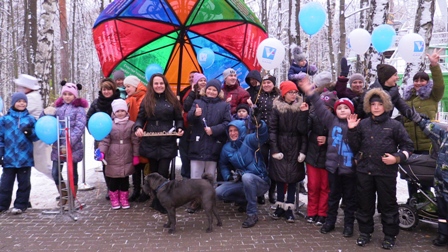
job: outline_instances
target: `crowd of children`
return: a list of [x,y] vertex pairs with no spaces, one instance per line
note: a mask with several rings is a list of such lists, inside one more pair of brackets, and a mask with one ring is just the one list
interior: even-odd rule
[[[397,76],[395,67],[383,64],[378,65],[378,81],[367,91],[364,76],[355,73],[349,78],[349,68],[344,58],[341,63],[341,72],[334,91],[325,90],[332,82],[331,73],[323,71],[316,75],[318,69],[306,60],[301,48],[295,48],[288,79],[276,87],[276,77],[269,75],[261,76],[260,72],[253,70],[245,77],[249,88],[245,91],[240,85],[236,70],[229,68],[222,72],[223,83],[216,79],[208,80],[202,73],[191,72],[190,86],[177,98],[163,74],[154,74],[146,86],[135,76],[125,77],[123,70],[113,73],[114,79],[103,79],[100,84],[101,90],[86,114],[87,101],[79,97],[80,84],[62,82],[61,95],[52,106],[45,108],[41,114],[69,119],[75,193],[78,178],[77,164],[83,157],[82,137],[88,120],[95,112],[104,112],[111,116],[112,129],[108,136],[95,144],[98,149],[96,159],[104,162],[103,170],[112,209],[128,209],[132,201],[143,201],[149,197],[142,192],[142,175],[147,175],[146,166],[168,179],[174,178],[170,171],[171,160],[178,154],[177,138],[181,137],[182,178],[200,179],[204,173],[212,174],[218,181],[234,181],[233,185],[225,183],[217,188],[218,199],[234,201],[248,215],[242,226],[246,228],[254,226],[258,220],[256,202],[264,204],[264,194],[269,191],[269,200],[273,205],[272,218],[294,222],[297,186],[308,175],[308,205],[306,221],[319,226],[323,235],[335,230],[341,199],[344,206],[343,237],[353,236],[355,219],[359,229],[358,246],[364,246],[370,242],[374,224],[375,203],[380,214],[384,237],[381,247],[385,249],[393,249],[399,230],[398,207],[396,195],[397,164],[405,161],[414,151],[413,143],[401,122],[390,118],[394,105],[410,120],[420,124],[424,133],[430,134],[420,115],[400,98],[396,84]],[[21,92],[13,93],[8,114],[0,118],[0,164],[4,167],[0,182],[0,212],[8,211],[11,201],[12,189],[16,176],[19,188],[12,212],[19,215],[29,207],[30,175],[33,159],[33,142],[38,140],[34,128],[36,120],[27,109],[27,96]],[[66,184],[62,182],[60,160],[66,163],[64,148],[67,142],[62,141],[52,147],[51,159],[53,163],[52,176],[62,199],[59,204],[66,204]],[[446,220],[441,222],[435,245],[448,245],[448,230]],[[446,209],[446,193],[441,186],[436,191],[442,209]],[[429,82],[425,74],[417,73],[415,88],[418,92],[420,82]],[[152,207],[163,213],[167,210],[154,198]],[[194,213],[199,205],[193,202],[187,211]],[[131,196],[129,178],[132,174],[133,187]],[[437,56],[430,55],[433,64]],[[443,175],[437,181],[442,185]]]

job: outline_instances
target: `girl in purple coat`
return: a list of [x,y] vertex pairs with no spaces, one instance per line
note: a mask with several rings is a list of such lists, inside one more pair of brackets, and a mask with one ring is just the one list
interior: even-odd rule
[[112,102],[112,111],[113,125],[110,134],[99,143],[99,148],[102,154],[101,159],[105,158],[107,162],[105,173],[108,182],[109,194],[112,209],[126,209],[130,208],[128,199],[129,191],[129,175],[133,174],[135,165],[139,164],[139,152],[138,154],[139,142],[138,138],[133,131],[134,122],[129,120],[129,115],[126,101],[121,99],[117,99]]
[[[69,127],[73,166],[74,170],[74,178],[75,190],[72,195],[76,195],[78,179],[77,163],[83,159],[84,145],[82,141],[82,137],[84,133],[86,124],[86,115],[85,110],[88,106],[88,102],[84,99],[78,97],[78,90],[82,89],[81,84],[67,83],[62,80],[61,85],[63,86],[60,97],[55,101],[55,107],[47,107],[44,111],[44,115],[52,115],[57,117],[62,120],[68,116],[70,124]],[[53,162],[52,175],[61,197],[60,204],[64,205],[68,202],[64,197],[68,193],[64,190],[66,187],[65,183],[59,183],[59,174],[62,170],[62,165],[58,168],[58,155],[65,155],[61,157],[61,163],[66,161],[65,158],[66,150],[65,131],[61,131],[60,140],[60,149],[58,149],[57,142],[53,143],[51,155],[51,159]],[[61,121],[60,123],[62,130],[67,126]]]

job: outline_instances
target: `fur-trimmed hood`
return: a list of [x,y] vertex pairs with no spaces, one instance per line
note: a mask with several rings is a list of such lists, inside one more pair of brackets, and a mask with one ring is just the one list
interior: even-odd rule
[[427,85],[420,87],[420,88],[417,92],[415,89],[413,84],[411,85],[406,85],[403,91],[403,97],[405,101],[407,101],[411,99],[414,94],[420,98],[422,100],[426,100],[430,98],[433,87],[433,80],[430,79],[427,84]]
[[370,105],[370,100],[374,95],[378,95],[381,99],[383,101],[383,105],[386,113],[392,111],[394,107],[392,103],[390,95],[385,91],[380,88],[373,88],[367,92],[364,98],[363,107],[364,110],[367,114],[371,112]]
[[275,98],[273,102],[273,107],[278,109],[277,110],[281,113],[285,113],[289,110],[296,111],[300,111],[300,105],[302,104],[303,100],[302,96],[298,98],[298,101],[293,102],[291,105],[286,102],[285,101],[280,95],[279,97]]
[[[71,104],[75,107],[79,107],[88,108],[89,106],[88,101],[82,98],[75,98],[77,99],[73,100]],[[55,106],[57,107],[61,107],[64,103],[64,101],[62,97],[59,97],[55,102]]]

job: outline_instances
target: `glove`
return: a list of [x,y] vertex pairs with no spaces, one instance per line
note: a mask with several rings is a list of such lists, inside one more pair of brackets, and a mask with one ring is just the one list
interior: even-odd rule
[[309,70],[309,72],[311,75],[317,72],[318,69],[317,68],[315,65],[310,65]]
[[55,115],[56,113],[56,108],[51,106],[48,107],[44,109],[44,114],[47,115]]
[[22,131],[26,137],[27,137],[31,136],[33,128],[29,127],[26,127],[22,128]]
[[276,153],[272,155],[272,157],[278,160],[282,160],[284,156],[283,153],[279,152],[281,153]]
[[97,161],[102,161],[104,158],[104,153],[101,152],[99,148],[98,147],[95,151],[94,155],[94,159]]
[[293,74],[292,79],[296,80],[300,80],[304,78],[307,74],[303,72],[301,72],[297,74]]
[[299,163],[305,162],[304,161],[306,157],[306,155],[302,153],[300,153],[297,160],[298,160]]
[[133,164],[134,166],[139,164],[140,162],[139,157],[138,156],[134,156],[133,159]]
[[342,76],[347,77],[349,73],[350,68],[351,66],[347,64],[347,60],[344,56],[341,60],[340,64],[341,68],[340,76]]

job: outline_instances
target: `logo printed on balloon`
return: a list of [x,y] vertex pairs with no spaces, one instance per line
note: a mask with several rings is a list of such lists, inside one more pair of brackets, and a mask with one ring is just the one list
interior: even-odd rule
[[421,56],[424,54],[425,48],[425,43],[423,37],[420,35],[415,33],[411,33],[403,36],[400,40],[398,44],[398,48],[397,55],[398,55],[404,59],[407,63],[418,62],[421,60]]
[[263,58],[271,60],[273,60],[276,52],[276,49],[269,46],[265,46],[263,52]]
[[202,68],[206,69],[212,66],[215,60],[215,53],[209,48],[205,48],[207,47],[203,48],[198,52],[198,58],[197,56],[198,62],[202,67]]
[[424,42],[422,41],[414,41],[414,52],[423,52],[424,48],[425,48],[424,46]]

